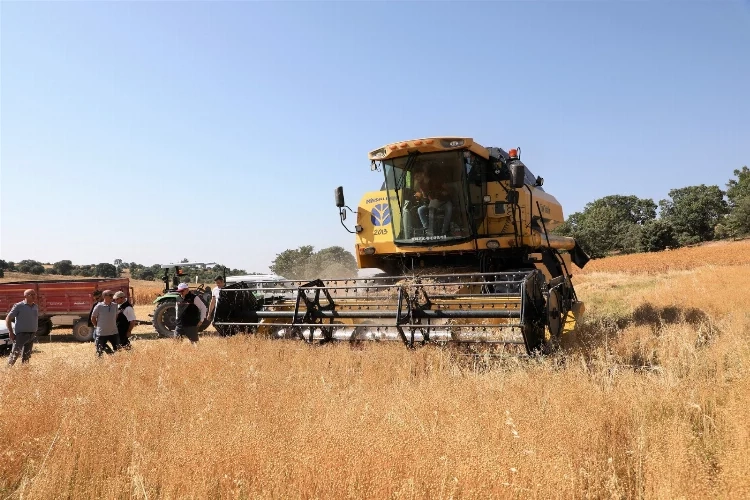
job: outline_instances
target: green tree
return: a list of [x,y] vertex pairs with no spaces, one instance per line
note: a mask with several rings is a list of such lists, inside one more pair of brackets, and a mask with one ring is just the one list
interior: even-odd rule
[[153,270],[149,268],[145,268],[145,269],[140,270],[137,274],[133,276],[135,279],[148,280],[155,280],[156,276],[156,274]]
[[660,219],[656,219],[645,224],[642,228],[640,246],[642,251],[649,252],[659,251],[679,246],[674,232],[674,228],[667,222]]
[[672,225],[678,242],[683,245],[713,240],[714,236],[714,228],[724,217],[728,212],[728,207],[724,197],[724,192],[716,185],[707,186],[703,184],[697,186],[692,186],[671,190],[668,195],[672,199],[660,200],[661,219]]
[[305,245],[293,250],[289,249],[277,255],[273,262],[269,267],[273,273],[291,279],[311,279],[319,277],[328,278],[350,277],[356,275],[357,269],[356,260],[352,254],[341,247],[336,246],[325,248],[315,253],[313,246]]
[[746,165],[740,170],[738,169],[733,172],[737,179],[730,179],[727,185],[728,188],[726,193],[730,212],[726,222],[727,233],[731,236],[741,236],[750,234],[750,170]]
[[314,253],[314,247],[307,245],[294,250],[288,249],[278,254],[272,263],[269,267],[273,273],[291,279],[297,279],[304,278],[310,260]]
[[34,260],[21,260],[17,265],[18,272],[40,275],[45,273],[45,269],[43,265],[39,262]]
[[71,275],[74,268],[73,263],[69,260],[61,260],[53,264],[52,269],[53,274],[66,275]]
[[641,199],[635,196],[611,195],[596,200],[587,204],[582,212],[575,213],[568,217],[564,224],[555,229],[554,233],[576,238],[581,246],[593,257],[601,257],[613,252],[622,252],[631,253],[640,251],[641,233],[643,225],[656,218],[656,205],[652,199]]
[[95,267],[91,265],[80,265],[82,266],[77,266],[73,272],[74,274],[86,277],[90,277],[95,276]]
[[356,276],[357,272],[357,264],[354,255],[350,252],[339,246],[332,246],[316,252],[308,262],[306,273],[308,277],[343,278]]
[[95,272],[95,276],[105,277],[109,277],[113,278],[118,276],[117,269],[113,264],[107,263],[101,263],[96,265]]
[[726,194],[729,201],[730,208],[734,206],[740,200],[750,197],[750,168],[743,166],[742,169],[738,169],[734,170],[734,174],[738,179],[730,179],[727,184],[728,188]]

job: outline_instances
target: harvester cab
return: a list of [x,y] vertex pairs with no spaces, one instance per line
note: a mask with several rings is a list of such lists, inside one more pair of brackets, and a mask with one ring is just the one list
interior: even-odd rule
[[[294,281],[286,284],[297,289],[296,299],[283,304],[247,304],[245,313],[221,319],[260,326],[278,335],[292,335],[306,340],[363,339],[399,339],[411,347],[417,342],[444,342],[494,344],[523,344],[528,354],[551,350],[565,333],[573,329],[584,308],[572,285],[573,262],[581,269],[589,259],[573,238],[550,234],[564,219],[561,204],[542,187],[544,182],[521,161],[519,149],[485,148],[468,137],[439,137],[391,143],[369,153],[371,168],[382,176],[381,189],[363,194],[356,212],[347,206],[341,186],[334,191],[342,225],[355,235],[355,255],[359,268],[384,270],[383,277]],[[352,230],[345,223],[347,212],[357,215]]]
[[[173,337],[176,324],[176,302],[181,299],[176,287],[181,283],[190,283],[190,269],[204,269],[215,267],[216,263],[190,262],[175,263],[164,264],[160,266],[164,273],[161,279],[164,284],[164,289],[161,295],[154,300],[155,308],[152,317],[152,322],[158,335],[162,337]],[[201,298],[207,306],[211,299],[211,288],[195,282],[196,286],[192,289],[193,293]],[[207,317],[199,327],[199,331],[205,330],[211,322]],[[222,268],[222,275],[226,270]]]

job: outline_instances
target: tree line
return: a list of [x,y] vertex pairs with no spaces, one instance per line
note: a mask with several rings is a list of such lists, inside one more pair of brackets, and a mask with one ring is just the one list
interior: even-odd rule
[[615,253],[651,252],[719,239],[734,238],[750,235],[750,169],[746,166],[734,171],[735,178],[728,180],[726,192],[717,185],[699,185],[670,190],[667,199],[660,200],[658,205],[651,199],[643,199],[636,196],[610,195],[586,204],[583,211],[571,214],[562,225],[556,228],[553,232],[560,235],[573,237],[594,259]]
[[[46,274],[55,275],[93,277],[113,278],[121,276],[125,270],[129,270],[130,277],[134,279],[159,281],[165,272],[159,264],[147,266],[133,262],[127,263],[118,258],[112,263],[89,264],[81,265],[74,265],[71,260],[63,260],[53,263],[44,263],[28,259],[16,262],[0,260],[0,277],[4,277],[4,272],[8,271],[39,275]],[[185,274],[194,280],[196,276],[199,282],[212,282],[217,275],[224,273],[224,265],[219,264],[204,268],[190,268],[185,270]],[[245,270],[226,267],[226,275],[241,275],[248,274]],[[181,259],[183,263],[189,260]]]
[[[273,273],[291,279],[316,278],[320,276],[339,278],[355,276],[357,272],[357,265],[354,255],[340,246],[334,246],[315,251],[313,246],[305,245],[295,249],[289,249],[278,254],[269,267]],[[38,275],[47,274],[54,275],[113,278],[118,277],[127,269],[132,279],[159,281],[165,272],[159,264],[147,266],[133,262],[127,262],[117,259],[112,263],[105,263],[81,265],[74,265],[71,260],[63,260],[53,263],[44,263],[29,259],[16,262],[0,260],[0,278],[6,270],[16,272]],[[199,282],[211,282],[216,276],[224,273],[224,265],[219,264],[206,268],[185,268],[184,272],[193,280],[197,276]],[[226,275],[240,275],[255,274],[242,269],[226,268]],[[181,263],[189,262],[189,259],[182,259]]]

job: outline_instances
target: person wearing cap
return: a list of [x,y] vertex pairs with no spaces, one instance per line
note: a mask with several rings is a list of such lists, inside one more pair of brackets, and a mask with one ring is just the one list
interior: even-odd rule
[[[216,309],[219,300],[220,294],[221,289],[225,286],[225,282],[223,276],[217,275],[214,280],[215,284],[216,285],[212,291],[212,297],[208,309],[208,316],[209,320],[213,322]],[[217,332],[222,336],[225,336],[224,329],[217,328]]]
[[[105,290],[102,294],[104,300],[95,306],[92,315],[92,321],[95,327],[96,347],[96,352],[99,357],[106,351],[109,355],[119,349],[119,338],[116,320],[118,312],[117,305],[112,303],[114,294],[113,290]],[[111,343],[112,349],[110,350],[106,343]]]
[[36,303],[37,297],[36,291],[32,289],[28,289],[24,291],[24,300],[13,305],[6,318],[6,326],[8,330],[10,339],[13,343],[11,353],[8,362],[10,366],[14,365],[19,355],[22,355],[22,363],[28,363],[31,356],[38,326],[38,307]]
[[91,342],[95,342],[96,337],[96,333],[95,326],[91,318],[93,311],[95,307],[98,303],[102,302],[102,290],[96,290],[92,293],[92,297],[94,301],[91,308],[88,319],[88,326],[94,330],[94,335],[93,333]]
[[205,305],[201,299],[191,292],[187,283],[180,283],[177,287],[177,291],[183,299],[177,302],[176,313],[176,321],[175,336],[179,338],[185,336],[194,344],[199,341],[198,331],[198,327],[205,319],[207,310]]
[[131,349],[131,346],[129,338],[137,322],[134,310],[123,291],[119,291],[114,294],[113,298],[118,308],[118,312],[116,320],[120,345],[126,349]]

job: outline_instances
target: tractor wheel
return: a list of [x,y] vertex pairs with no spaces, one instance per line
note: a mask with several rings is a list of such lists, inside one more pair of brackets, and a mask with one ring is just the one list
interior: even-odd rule
[[88,319],[80,319],[74,323],[72,331],[73,336],[77,341],[82,342],[88,342],[93,340],[93,335],[94,331],[93,328],[88,326]]
[[52,323],[51,319],[47,318],[43,318],[38,321],[38,329],[36,335],[39,336],[45,336],[50,335],[52,327]]
[[210,319],[208,318],[207,318],[199,325],[198,330],[200,332],[204,331],[211,323]]
[[176,325],[176,302],[172,300],[166,300],[159,303],[155,309],[153,315],[153,325],[159,337],[174,337],[174,332]]

